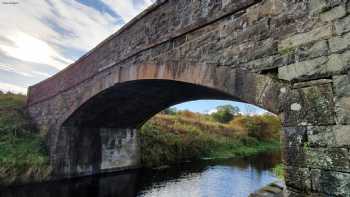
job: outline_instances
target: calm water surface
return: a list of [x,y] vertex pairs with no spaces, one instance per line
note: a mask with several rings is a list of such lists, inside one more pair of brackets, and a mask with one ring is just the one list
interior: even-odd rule
[[82,196],[87,197],[246,197],[252,192],[267,184],[277,180],[270,169],[280,161],[280,157],[277,152],[276,154],[265,154],[254,157],[238,159],[232,159],[186,163],[161,170],[147,170],[143,169],[94,177],[81,178],[67,181],[54,182],[34,185],[0,189],[0,197],[78,197]]

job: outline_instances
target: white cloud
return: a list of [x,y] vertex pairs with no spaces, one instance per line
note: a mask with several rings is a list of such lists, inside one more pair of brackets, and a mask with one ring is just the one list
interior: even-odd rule
[[217,112],[217,109],[212,109],[208,111],[207,114],[211,115],[212,114]]
[[[23,77],[32,77],[37,80],[30,80],[37,82],[53,73],[52,70],[57,71],[64,68],[105,39],[120,28],[122,24],[120,24],[121,18],[125,21],[127,21],[138,14],[146,7],[152,4],[153,0],[101,0],[99,1],[109,6],[120,18],[96,8],[88,6],[73,0],[20,0],[18,4],[0,4],[0,52],[7,57],[0,59],[0,65],[4,65],[0,69],[15,73]],[[21,78],[13,78],[14,84],[18,84],[16,80]],[[33,85],[28,83],[26,86]]]
[[102,0],[105,4],[109,6],[114,12],[120,16],[121,16],[125,23],[129,21],[143,10],[155,2],[155,0],[142,0],[138,1],[128,0],[129,1],[123,0]]
[[4,92],[9,92],[7,91],[14,93],[19,93],[26,94],[27,92],[27,88],[22,87],[15,85],[7,83],[0,82],[0,90]]
[[8,45],[0,44],[0,48],[4,51],[6,55],[25,61],[43,64],[47,64],[52,66],[58,69],[62,69],[73,61],[62,56],[45,42],[32,36],[22,32],[15,32],[7,36],[7,39],[15,43],[14,46]]
[[42,76],[46,77],[50,77],[51,75],[47,73],[42,72],[33,70],[32,72],[31,70],[31,73]]
[[22,72],[13,68],[9,67],[10,66],[0,65],[0,70],[3,70],[9,72],[15,73],[19,75],[21,75],[27,77],[32,77],[34,76],[26,72]]

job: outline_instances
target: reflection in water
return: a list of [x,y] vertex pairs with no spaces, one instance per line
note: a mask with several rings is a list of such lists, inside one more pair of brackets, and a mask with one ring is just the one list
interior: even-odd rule
[[270,170],[275,165],[280,161],[279,153],[260,155],[254,158],[238,159],[232,159],[217,161],[203,161],[192,163],[186,163],[169,168],[165,170],[137,170],[105,176],[80,178],[67,181],[62,181],[26,186],[0,189],[0,197],[76,197],[80,196],[89,197],[133,197],[137,196],[142,197],[239,197],[246,197],[250,193],[271,182],[277,180]]

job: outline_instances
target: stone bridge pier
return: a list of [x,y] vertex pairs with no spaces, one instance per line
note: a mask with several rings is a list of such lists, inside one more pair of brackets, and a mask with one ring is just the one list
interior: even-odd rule
[[350,196],[350,2],[346,0],[160,0],[146,10],[74,63],[52,77],[29,88],[27,109],[43,135],[47,137],[51,164],[57,177],[69,177],[95,174],[139,166],[139,142],[137,129],[153,115],[170,106],[187,101],[202,99],[220,99],[244,102],[261,107],[280,116],[283,123],[283,159],[286,167],[285,178],[287,189],[286,196]]

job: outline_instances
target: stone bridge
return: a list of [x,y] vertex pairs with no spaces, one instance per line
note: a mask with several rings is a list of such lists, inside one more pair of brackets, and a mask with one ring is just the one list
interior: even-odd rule
[[56,176],[69,177],[93,174],[135,167],[139,164],[137,129],[154,114],[172,105],[187,101],[202,99],[223,99],[243,102],[259,106],[280,116],[284,125],[283,142],[284,149],[283,156],[286,167],[285,179],[288,191],[286,196],[350,196],[350,80],[348,72],[350,65],[350,1],[346,0],[158,0],[155,4],[139,15],[117,32],[67,68],[50,78],[29,88],[28,109],[43,135],[47,136],[50,154],[50,160]]

